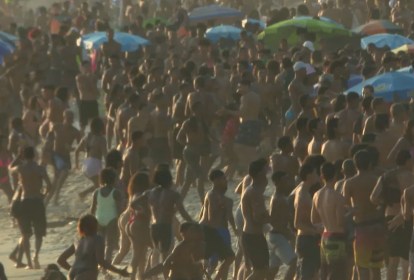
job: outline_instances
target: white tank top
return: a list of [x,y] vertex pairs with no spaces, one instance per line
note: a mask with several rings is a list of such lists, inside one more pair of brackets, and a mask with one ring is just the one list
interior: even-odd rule
[[95,215],[100,226],[106,226],[113,220],[117,218],[118,214],[116,202],[113,196],[115,189],[113,189],[107,197],[105,197],[101,194],[101,190],[98,190],[97,197],[97,202],[96,215]]

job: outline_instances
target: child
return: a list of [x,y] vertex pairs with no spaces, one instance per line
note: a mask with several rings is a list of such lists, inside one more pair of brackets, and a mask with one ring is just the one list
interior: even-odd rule
[[104,168],[100,174],[100,182],[101,188],[96,190],[93,196],[93,200],[91,208],[91,212],[97,219],[99,227],[99,232],[105,240],[105,260],[109,262],[111,261],[113,251],[115,250],[118,240],[118,230],[117,221],[119,216],[122,211],[122,195],[119,190],[115,189],[114,186],[117,180],[117,174],[112,168]]

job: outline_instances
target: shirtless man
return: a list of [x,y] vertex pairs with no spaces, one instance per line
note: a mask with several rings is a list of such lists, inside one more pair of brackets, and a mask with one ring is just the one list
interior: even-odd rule
[[286,119],[288,124],[295,120],[298,115],[300,111],[300,107],[299,100],[302,95],[306,94],[306,88],[304,84],[304,80],[306,76],[306,63],[299,61],[294,64],[293,68],[295,72],[295,76],[288,88],[291,105],[290,109],[286,113]]
[[267,242],[263,232],[263,227],[270,219],[266,208],[263,194],[266,188],[268,182],[266,177],[267,163],[266,159],[259,159],[252,162],[249,167],[249,175],[252,179],[252,184],[245,189],[241,199],[241,208],[244,222],[243,231],[241,236],[241,240],[246,266],[253,270],[247,279],[253,279],[262,280],[266,278],[269,266],[269,252]]
[[91,66],[89,61],[83,61],[81,67],[81,73],[76,76],[76,83],[79,94],[79,99],[78,103],[81,131],[83,132],[89,121],[99,116],[98,104],[99,92],[97,85],[97,79],[91,71]]
[[183,155],[183,159],[186,164],[186,168],[184,182],[181,192],[181,195],[184,199],[189,189],[192,184],[197,183],[197,189],[201,203],[202,205],[204,201],[204,173],[201,166],[201,157],[206,154],[209,150],[208,129],[202,117],[202,105],[199,101],[191,105],[192,116],[183,123],[176,139],[180,144],[184,146]]
[[117,42],[114,39],[114,30],[109,28],[106,33],[107,37],[107,42],[103,43],[101,47],[102,56],[103,66],[106,67],[109,59],[111,56],[115,55],[119,57],[121,56],[121,45]]
[[240,123],[238,133],[235,140],[234,151],[238,158],[239,171],[243,172],[247,170],[249,165],[252,161],[257,159],[257,147],[261,141],[262,125],[258,118],[261,107],[261,99],[259,95],[250,90],[250,80],[245,79],[240,82],[238,91],[241,96],[239,111],[227,111],[231,115],[237,115],[240,119]]
[[343,179],[336,182],[335,186],[335,190],[339,193],[343,195],[344,195],[343,191],[343,187],[346,180],[351,178],[356,175],[356,170],[355,165],[352,159],[349,158],[345,160],[344,161],[342,165],[342,173],[344,176],[344,178]]
[[131,146],[125,151],[123,159],[123,165],[121,173],[120,178],[125,186],[129,184],[130,178],[132,178],[135,173],[148,167],[151,163],[147,156],[148,153],[146,145],[146,141],[144,133],[140,131],[136,131],[132,133],[131,140]]
[[335,178],[336,171],[335,166],[331,163],[324,163],[321,168],[321,176],[324,184],[323,188],[316,192],[313,198],[313,203],[311,213],[311,220],[314,225],[322,224],[324,229],[321,240],[321,279],[334,280],[334,279],[343,280],[347,279],[347,252],[346,248],[347,242],[347,237],[345,231],[345,216],[346,210],[344,197],[339,193],[334,190]]
[[272,173],[276,172],[281,171],[286,173],[287,179],[289,182],[289,186],[291,191],[295,188],[295,177],[298,173],[300,165],[298,158],[293,154],[293,144],[291,138],[288,136],[283,136],[279,138],[277,146],[281,152],[280,154],[273,154],[271,157],[271,161]]
[[305,117],[300,117],[296,120],[295,124],[297,133],[295,138],[293,142],[294,148],[293,154],[302,162],[304,161],[308,154],[307,151],[309,143],[309,135],[307,129],[309,119]]
[[386,114],[376,114],[374,121],[375,131],[376,129],[376,135],[374,145],[378,150],[380,154],[380,158],[379,163],[380,167],[385,168],[390,166],[387,161],[388,155],[394,146],[395,144],[394,140],[388,129],[389,127],[389,116]]
[[311,187],[312,187],[319,182],[319,178],[315,166],[308,164],[301,165],[299,172],[299,176],[302,181],[296,189],[295,191],[294,204],[295,211],[294,220],[294,226],[297,230],[296,247],[296,253],[298,258],[296,276],[298,280],[316,279],[320,265],[320,253],[319,248],[320,234],[322,231],[321,225],[313,225],[311,221],[312,198],[310,192]]
[[290,185],[288,173],[281,171],[275,171],[272,176],[272,180],[276,188],[274,193],[272,196],[270,204],[270,224],[272,225],[272,229],[269,234],[270,258],[270,264],[269,279],[274,279],[278,272],[281,264],[286,264],[288,268],[283,279],[288,280],[292,280],[295,274],[296,264],[296,255],[291,244],[295,237],[291,227],[291,221],[293,221],[293,216],[292,209],[288,201],[288,197],[292,189]]
[[[233,201],[224,195],[227,190],[227,180],[225,174],[220,170],[212,170],[209,175],[209,179],[213,184],[213,188],[208,192],[206,194],[201,214],[200,223],[207,227],[211,228],[204,231],[205,233],[206,242],[213,239],[212,235],[218,235],[222,240],[221,244],[206,244],[206,253],[213,251],[211,247],[215,247],[221,256],[215,254],[210,258],[209,271],[211,273],[216,269],[218,258],[223,259],[224,261],[219,268],[215,279],[219,279],[226,280],[229,268],[234,259],[233,254],[227,254],[232,251],[231,246],[231,237],[228,228],[229,223],[237,236],[237,231],[232,210],[233,208]],[[216,234],[210,230],[214,228]]]
[[[141,198],[136,200],[136,204],[142,200],[146,200],[150,208],[152,224],[151,225],[151,238],[155,249],[161,253],[163,261],[165,260],[171,248],[172,238],[172,224],[176,209],[186,221],[192,222],[192,218],[188,214],[183,205],[182,199],[179,193],[171,189],[172,185],[173,185],[172,176],[169,170],[161,169],[155,172],[153,181],[157,186],[149,191],[145,192]],[[134,204],[131,205],[134,209]]]
[[310,120],[308,123],[308,132],[312,135],[312,139],[309,143],[308,145],[307,152],[308,155],[314,155],[321,154],[321,151],[324,138],[324,127],[323,122],[318,118],[317,118]]
[[156,107],[151,113],[148,126],[152,129],[152,138],[150,142],[150,156],[153,161],[155,165],[162,163],[171,163],[170,137],[170,133],[172,128],[172,121],[170,115],[168,114],[169,102],[168,98],[160,92],[156,91],[151,97],[152,100]]
[[354,126],[357,121],[361,119],[361,114],[359,106],[359,95],[354,92],[350,92],[346,97],[346,108],[342,110],[335,115],[339,120],[338,126],[340,127],[341,135],[338,135],[347,143],[352,144],[354,137]]
[[342,160],[348,158],[348,152],[350,145],[346,142],[340,138],[339,126],[340,120],[336,117],[328,119],[327,124],[326,133],[327,137],[327,141],[324,142],[321,149],[321,153],[325,158],[328,161],[333,163],[338,160]]
[[104,137],[105,127],[103,122],[100,118],[96,118],[91,121],[90,129],[92,130],[86,135],[82,138],[75,151],[75,168],[79,170],[79,155],[81,151],[85,152],[86,156],[82,169],[82,170],[85,175],[94,185],[79,194],[80,198],[82,198],[99,187],[99,175],[102,168],[102,159],[106,156],[107,152],[107,144],[105,136]]
[[387,268],[387,280],[397,280],[397,269],[401,262],[403,273],[402,279],[407,279],[408,275],[408,269],[409,247],[407,247],[411,239],[412,229],[412,221],[403,222],[400,206],[401,196],[405,189],[411,185],[414,179],[413,168],[413,163],[411,154],[406,150],[401,150],[397,155],[396,163],[398,168],[389,170],[379,179],[370,197],[372,203],[379,205],[385,205],[385,218],[388,223],[389,230],[387,244],[389,256]]
[[102,88],[106,94],[107,97],[110,93],[114,85],[113,82],[114,77],[118,74],[122,72],[122,66],[119,58],[117,55],[113,55],[109,57],[109,66],[105,71],[102,77]]
[[[409,188],[405,189],[402,197],[401,204],[401,211],[403,216],[405,220],[410,222],[413,223],[414,205],[414,186],[410,186]],[[411,241],[409,248],[409,275],[408,280],[414,280],[414,243],[412,242]],[[414,240],[413,237],[412,235],[412,240]],[[414,236],[414,232],[413,230],[413,234]]]
[[[198,262],[202,259],[204,247],[204,238],[202,229],[199,225],[192,223],[183,223],[180,228],[180,233],[183,240],[179,243],[176,246],[170,255],[166,259],[163,265],[164,275],[166,278],[173,280],[200,280],[203,278],[202,271],[202,265]],[[144,277],[146,278],[152,276],[147,273]]]
[[375,119],[376,115],[381,114],[387,114],[387,108],[385,102],[383,98],[382,98],[377,97],[372,100],[371,105],[373,112],[373,114],[367,118],[364,124],[363,134],[365,134],[375,132]]
[[348,180],[344,184],[344,194],[347,204],[351,206],[354,210],[355,232],[354,250],[355,258],[355,264],[357,267],[358,275],[360,280],[372,279],[375,280],[381,279],[380,269],[383,265],[385,241],[385,226],[383,222],[384,218],[376,206],[371,202],[370,197],[373,190],[377,182],[377,177],[372,170],[371,154],[365,150],[360,150],[354,156],[354,161],[358,171],[356,175]]
[[392,138],[389,140],[395,144],[396,144],[399,139],[403,136],[408,118],[409,117],[408,113],[409,113],[405,105],[406,104],[399,103],[395,103],[391,105],[390,111],[391,117],[391,121],[389,129],[390,135],[388,135]]
[[134,131],[144,131],[138,129],[134,126],[130,125],[133,117],[137,116],[141,103],[141,99],[139,95],[133,93],[127,98],[127,102],[126,106],[120,106],[116,114],[115,128],[116,136],[116,142],[118,146],[122,149],[126,147],[129,142],[129,138]]
[[[16,196],[21,199],[19,223],[20,229],[22,233],[22,237],[20,247],[24,252],[28,261],[29,268],[40,269],[39,258],[39,254],[42,244],[43,238],[46,234],[46,226],[47,228],[45,208],[43,198],[48,194],[52,187],[51,183],[45,169],[37,164],[35,161],[35,151],[33,147],[25,147],[23,153],[23,162],[16,166],[12,165],[10,171],[18,176],[20,184],[19,188],[16,192]],[[30,253],[30,238],[32,234],[32,225],[34,229],[35,241],[35,254],[33,260],[34,266],[32,263]],[[43,191],[43,180],[46,184],[46,191]]]
[[53,184],[53,188],[50,194],[46,199],[46,203],[49,202],[52,197],[55,196],[54,202],[56,206],[58,203],[60,191],[72,167],[70,157],[70,153],[72,149],[72,146],[75,141],[79,143],[81,139],[81,134],[79,130],[73,126],[74,116],[73,112],[69,110],[65,110],[63,114],[64,119],[63,123],[59,123],[54,125],[49,133],[49,137],[53,138],[53,159],[55,171],[55,178]]

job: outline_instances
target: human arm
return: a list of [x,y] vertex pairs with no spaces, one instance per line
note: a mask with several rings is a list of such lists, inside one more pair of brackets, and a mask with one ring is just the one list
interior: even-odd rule
[[311,213],[311,221],[313,225],[316,225],[321,223],[321,218],[317,209],[317,208],[316,204],[318,195],[316,193],[313,199]]
[[399,151],[405,149],[409,149],[409,146],[408,146],[406,141],[405,138],[400,138],[394,146],[389,153],[387,157],[387,162],[390,166],[394,166],[397,155]]
[[177,139],[176,137],[177,142],[184,146],[186,145],[186,133],[187,121],[185,121],[181,126],[181,127],[177,135]]
[[233,209],[233,201],[231,199],[227,198],[227,212],[228,222],[233,230],[235,235],[238,233],[232,209]]
[[412,187],[409,188],[404,190],[401,200],[401,211],[403,216],[405,220],[409,220],[412,216],[412,212],[413,206],[410,198],[409,197],[409,192],[412,191]]
[[75,254],[75,245],[72,244],[72,245],[65,250],[58,258],[56,262],[63,268],[67,270],[70,270],[72,266],[68,263],[68,259]]
[[71,269],[71,265],[67,262],[68,259],[75,254],[75,246],[72,244],[71,246],[64,250],[66,251],[62,252],[60,256],[58,257],[57,262],[62,268],[66,270],[70,270]]
[[175,202],[176,208],[184,220],[188,221],[189,222],[193,222],[193,220],[184,207],[182,198],[181,197],[179,193],[176,193],[176,198]]
[[79,155],[80,151],[85,150],[86,146],[86,137],[85,137],[83,138],[82,138],[80,142],[76,148],[75,151],[75,168],[78,169],[79,169]]
[[95,191],[93,195],[93,198],[90,211],[91,211],[91,214],[95,216],[97,207],[97,196],[99,189]]
[[105,244],[104,242],[100,237],[95,247],[95,255],[98,265],[104,269],[111,271],[120,275],[124,277],[128,277],[130,275],[127,271],[127,267],[123,269],[119,269],[114,266],[110,263],[105,260]]
[[49,194],[52,189],[52,185],[49,177],[45,168],[41,167],[42,169],[42,178],[46,183],[46,191],[44,195],[45,195],[45,196]]
[[381,176],[378,180],[370,196],[370,200],[374,205],[378,205],[382,204],[383,201],[381,197],[382,196],[383,188],[383,176]]

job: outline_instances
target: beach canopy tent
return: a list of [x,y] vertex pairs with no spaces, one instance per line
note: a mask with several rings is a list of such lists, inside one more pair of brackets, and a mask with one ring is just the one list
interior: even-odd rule
[[[150,43],[149,41],[139,36],[133,35],[128,33],[120,32],[114,32],[114,40],[118,42],[121,46],[121,50],[124,52],[132,52],[137,50],[143,46],[149,45]],[[100,48],[100,46],[108,40],[107,37],[106,32],[93,32],[95,33],[90,33],[83,36],[78,40],[78,45],[82,46],[87,50],[94,50]]]
[[346,95],[350,92],[356,92],[361,96],[363,88],[367,85],[371,85],[374,89],[374,93],[375,97],[379,97],[383,98],[386,102],[395,102],[402,101],[406,100],[410,98],[414,92],[414,75],[409,73],[397,72],[389,72],[376,76],[364,81],[357,85],[347,90]]

